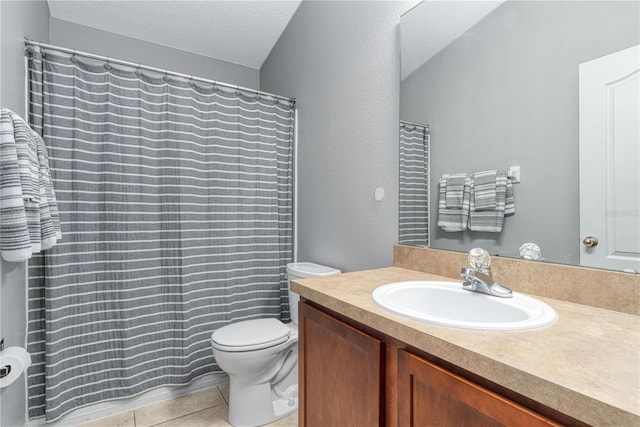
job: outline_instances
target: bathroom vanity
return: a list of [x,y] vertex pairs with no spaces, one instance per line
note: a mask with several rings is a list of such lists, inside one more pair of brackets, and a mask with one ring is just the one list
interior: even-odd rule
[[[300,426],[335,425],[363,426],[492,425],[595,425],[640,426],[640,318],[637,314],[611,310],[558,299],[535,296],[555,308],[559,318],[554,324],[545,328],[523,331],[488,331],[461,329],[432,325],[399,316],[382,309],[372,301],[371,294],[378,286],[393,282],[411,280],[447,280],[460,283],[453,275],[444,275],[403,268],[403,261],[394,261],[395,267],[349,273],[331,277],[299,280],[292,283],[293,290],[301,295],[299,331],[300,399]],[[638,278],[629,276],[632,281],[630,298],[638,298],[634,286]],[[438,270],[427,264],[421,270]]]

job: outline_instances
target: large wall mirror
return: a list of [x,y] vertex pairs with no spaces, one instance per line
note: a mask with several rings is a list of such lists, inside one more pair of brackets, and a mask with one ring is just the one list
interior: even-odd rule
[[[617,255],[624,263],[609,266],[593,265],[602,268],[640,270],[640,218],[640,140],[638,120],[638,95],[640,35],[640,1],[437,1],[425,0],[401,17],[402,69],[400,116],[402,121],[427,125],[430,144],[427,198],[429,202],[428,245],[433,248],[462,251],[478,246],[485,248],[493,255],[519,258],[522,243],[533,242],[543,250],[541,260],[574,265],[590,265],[584,260],[591,254],[618,243]],[[506,218],[501,232],[446,232],[437,226],[438,204],[438,178],[445,174],[493,170],[506,171],[512,166],[520,166],[520,182],[513,185],[516,213]],[[622,70],[619,77],[607,77],[607,92],[595,97],[606,101],[608,110],[591,119],[580,104],[586,97],[581,92],[581,74],[595,63],[616,61],[621,51],[631,55],[632,71]],[[607,138],[615,133],[615,147],[608,147],[599,158],[580,158],[583,136],[601,131],[592,127],[603,115]],[[608,230],[598,232],[599,247],[587,247],[580,222],[591,213],[602,213]],[[615,102],[625,102],[631,113],[624,118],[613,117]],[[599,186],[604,187],[605,201],[590,201],[580,192],[595,193]]]

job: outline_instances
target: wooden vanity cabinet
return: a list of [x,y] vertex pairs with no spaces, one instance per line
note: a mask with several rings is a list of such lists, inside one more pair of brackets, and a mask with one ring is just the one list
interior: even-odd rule
[[430,426],[452,427],[505,426],[556,426],[560,425],[545,417],[433,363],[404,350],[398,350],[398,422],[400,426],[413,426],[417,427]]
[[301,302],[299,310],[299,423],[301,427],[330,426],[359,427],[380,426],[399,427],[414,426],[418,427],[543,426],[555,426],[560,425],[542,415],[438,365],[404,349],[394,340],[374,331],[366,332],[340,316],[327,313],[306,302]]
[[384,421],[383,388],[384,384],[383,341],[367,334],[302,302],[299,308],[299,425],[310,427],[345,426],[384,426]]

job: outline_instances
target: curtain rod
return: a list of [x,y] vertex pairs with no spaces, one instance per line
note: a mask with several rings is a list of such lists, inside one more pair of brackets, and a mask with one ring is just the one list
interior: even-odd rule
[[284,100],[295,104],[295,99],[258,90],[216,81],[209,79],[171,71],[164,69],[143,65],[113,58],[74,50],[31,40],[25,37],[25,45],[31,45],[46,49],[51,49],[74,55],[77,55],[89,58],[126,66],[136,69],[140,69],[166,75],[184,78],[188,80],[193,80],[228,88],[242,91],[267,97],[271,97],[278,100]]

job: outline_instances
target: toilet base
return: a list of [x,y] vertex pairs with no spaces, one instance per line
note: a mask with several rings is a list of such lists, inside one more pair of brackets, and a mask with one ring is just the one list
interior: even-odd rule
[[231,379],[229,389],[229,403],[228,422],[235,427],[254,427],[270,423],[279,419],[287,416],[297,411],[298,407],[298,389],[297,384],[289,387],[281,393],[276,393],[273,391],[270,383],[245,386],[240,386]]
[[298,407],[298,386],[296,385],[287,389],[281,398],[280,397],[272,401],[275,418],[272,421],[285,417],[297,411]]

